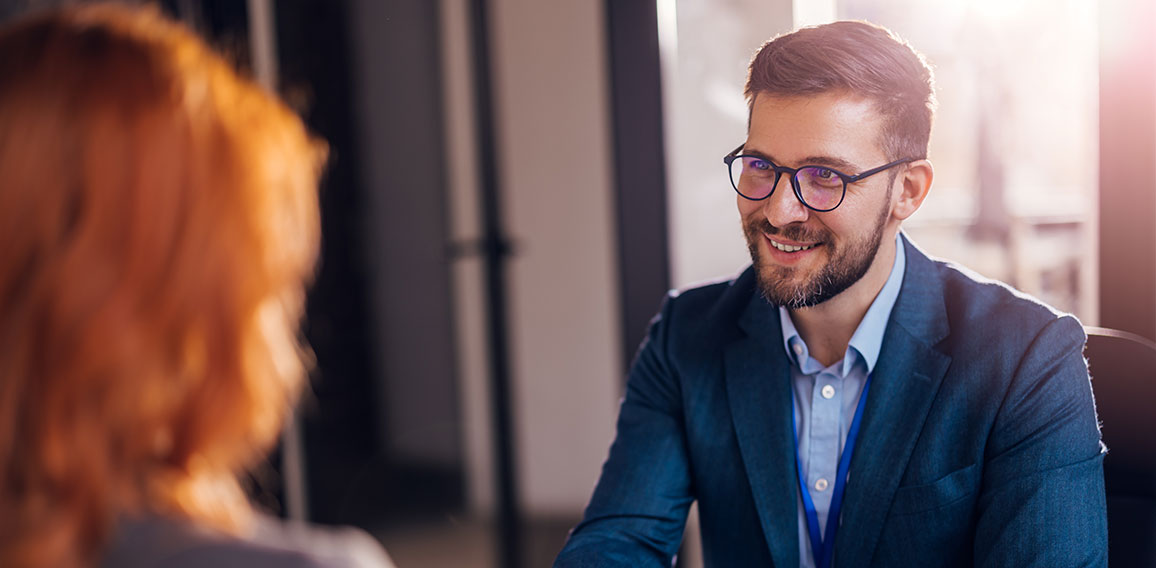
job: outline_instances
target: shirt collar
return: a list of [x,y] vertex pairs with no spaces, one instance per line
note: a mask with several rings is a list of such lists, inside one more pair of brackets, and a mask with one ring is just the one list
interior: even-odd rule
[[[874,300],[853,334],[843,361],[842,375],[846,376],[856,361],[855,353],[862,357],[866,364],[868,373],[872,372],[878,359],[885,330],[901,288],[905,267],[905,251],[901,237],[896,234],[896,254],[890,274],[887,281]],[[809,357],[809,350],[798,334],[787,308],[779,306],[783,344],[787,354],[804,373],[809,374],[822,370],[822,366]]]

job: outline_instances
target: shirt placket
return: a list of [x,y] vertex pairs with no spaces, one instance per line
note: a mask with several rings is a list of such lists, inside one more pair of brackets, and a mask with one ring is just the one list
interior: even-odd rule
[[808,488],[815,506],[820,527],[825,532],[828,512],[830,508],[838,465],[840,433],[841,398],[840,394],[841,382],[835,374],[828,370],[823,370],[815,378],[811,400],[811,418],[808,478]]

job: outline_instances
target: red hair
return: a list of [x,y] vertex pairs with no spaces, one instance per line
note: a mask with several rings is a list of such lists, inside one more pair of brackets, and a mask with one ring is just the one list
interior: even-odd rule
[[803,28],[774,38],[763,45],[750,62],[745,92],[748,103],[752,108],[757,94],[792,97],[841,91],[873,101],[885,121],[881,144],[890,159],[926,159],[935,105],[933,72],[923,56],[892,32],[880,26],[860,21],[840,21],[833,23]]
[[320,235],[316,186],[324,152],[289,108],[235,72],[190,32],[153,11],[100,5],[71,8],[27,19],[0,32],[0,326],[0,566],[81,566],[93,563],[118,516],[147,512],[182,517],[228,529],[243,528],[250,510],[235,477],[267,451],[296,399],[309,358],[296,330],[304,304],[304,285],[313,273]]

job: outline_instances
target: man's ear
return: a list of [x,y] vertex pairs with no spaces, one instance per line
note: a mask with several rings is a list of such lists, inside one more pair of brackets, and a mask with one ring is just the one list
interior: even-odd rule
[[905,220],[917,211],[928,194],[934,176],[933,167],[930,161],[926,159],[922,159],[909,163],[899,178],[900,190],[892,207],[892,215],[899,220]]

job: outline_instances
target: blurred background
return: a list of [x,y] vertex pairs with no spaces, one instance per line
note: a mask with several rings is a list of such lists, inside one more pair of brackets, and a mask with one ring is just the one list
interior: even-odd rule
[[[332,147],[321,196],[324,233],[322,263],[310,298],[306,331],[319,361],[296,421],[253,485],[254,497],[283,516],[368,528],[401,566],[547,566],[582,513],[607,451],[629,361],[666,289],[738,273],[748,260],[722,156],[744,140],[747,111],[741,94],[747,61],[764,40],[797,26],[847,18],[866,19],[892,28],[930,58],[937,76],[939,104],[930,153],[937,172],[931,196],[905,229],[924,249],[1010,283],[1080,317],[1082,321],[1156,338],[1156,40],[1156,8],[1150,0],[298,0],[164,0],[155,4],[197,30],[267,87],[280,93]],[[62,1],[0,0],[0,21]],[[692,519],[680,566],[699,566]]]

